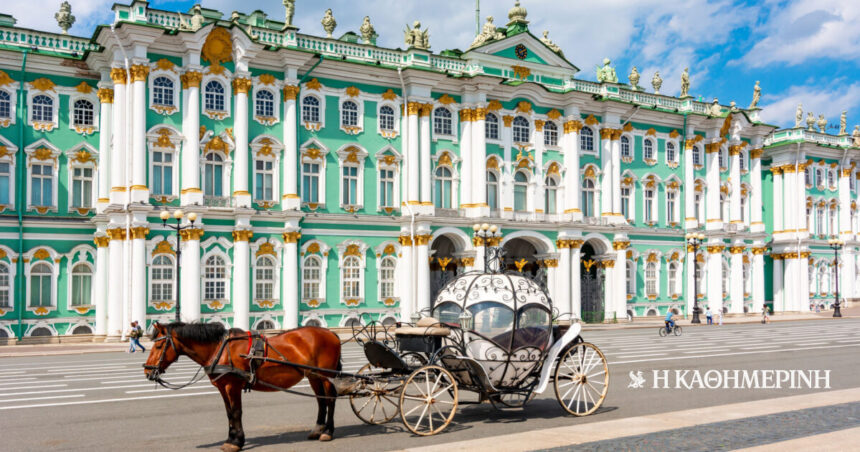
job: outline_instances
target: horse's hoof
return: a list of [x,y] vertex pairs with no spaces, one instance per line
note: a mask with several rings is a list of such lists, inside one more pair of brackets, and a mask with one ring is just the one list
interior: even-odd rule
[[324,433],[319,436],[319,441],[327,442],[332,440],[332,435],[327,433]]
[[236,452],[240,451],[241,448],[237,445],[232,444],[228,443],[226,443],[221,446],[220,450],[223,452]]
[[324,425],[316,425],[312,430],[308,436],[309,441],[310,440],[315,440],[320,439],[324,429]]

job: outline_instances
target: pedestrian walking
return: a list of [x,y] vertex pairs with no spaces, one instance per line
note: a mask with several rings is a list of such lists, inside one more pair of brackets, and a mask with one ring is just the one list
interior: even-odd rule
[[765,305],[762,310],[762,323],[765,324],[769,323],[769,311],[767,306]]
[[706,314],[707,324],[709,325],[713,325],[713,316],[712,311],[711,311],[709,306],[707,306],[706,309],[705,316]]
[[130,344],[129,353],[133,353],[136,351],[136,347],[140,347],[142,352],[146,352],[146,349],[140,344],[139,339],[143,334],[143,330],[136,320],[131,323],[131,330],[129,333],[129,338]]
[[718,316],[719,326],[722,326],[723,324],[723,310],[721,307],[718,311]]

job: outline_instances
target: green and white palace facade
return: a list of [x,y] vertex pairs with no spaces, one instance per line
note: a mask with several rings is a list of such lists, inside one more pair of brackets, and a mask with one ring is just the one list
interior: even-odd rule
[[[470,50],[431,52],[421,28],[406,30],[406,50],[377,47],[375,33],[345,33],[341,38],[312,36],[260,13],[224,15],[198,6],[185,15],[150,8],[146,1],[114,5],[115,23],[98,27],[91,38],[19,28],[11,16],[0,17],[0,338],[86,334],[117,339],[131,321],[171,321],[179,300],[184,321],[220,322],[238,328],[283,329],[304,325],[336,327],[377,320],[390,323],[431,307],[434,294],[452,274],[483,269],[486,246],[502,246],[510,268],[541,275],[559,313],[592,320],[691,313],[696,285],[701,306],[736,314],[760,312],[765,303],[778,312],[808,312],[814,304],[831,305],[836,287],[828,239],[838,237],[846,244],[839,253],[840,295],[858,297],[858,137],[814,132],[812,124],[781,130],[760,121],[760,110],[659,94],[628,83],[577,79],[578,70],[551,41],[531,34],[523,7],[511,9],[509,24],[483,31]],[[198,216],[181,234],[163,226],[159,214],[178,209]],[[500,237],[476,238],[471,228],[475,223],[498,225]],[[684,240],[689,231],[705,235],[696,255]],[[181,246],[181,287],[175,286],[176,246]]]

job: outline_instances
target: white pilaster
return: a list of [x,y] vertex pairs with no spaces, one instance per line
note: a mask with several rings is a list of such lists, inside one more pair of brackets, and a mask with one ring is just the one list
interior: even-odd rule
[[[460,173],[459,207],[466,209],[474,208],[473,203],[481,201],[473,197],[474,194],[472,180],[474,173],[472,169],[473,163],[473,155],[471,151],[472,141],[472,134],[473,124],[472,120],[473,110],[466,108],[459,112],[461,132],[460,149],[461,164]],[[427,171],[430,171],[429,166]]]
[[[611,220],[613,224],[626,222],[621,213],[621,179],[620,140],[622,130],[617,129],[612,131],[610,144],[611,148],[612,170],[612,190],[611,194],[613,215]],[[622,307],[624,307],[624,314],[626,317],[626,300]],[[619,264],[616,261],[616,266]]]
[[[749,152],[751,170],[750,174],[751,188],[750,219],[750,231],[755,233],[764,231],[764,224],[762,218],[762,198],[761,161],[762,149],[754,149]],[[760,311],[762,306],[760,303],[757,310]]]
[[417,271],[417,276],[416,280],[417,288],[416,292],[417,300],[417,309],[424,315],[429,315],[429,308],[431,307],[430,290],[429,246],[430,234],[416,236],[416,245],[414,248]]
[[782,171],[780,167],[776,166],[772,166],[770,169],[773,175],[773,202],[772,206],[773,222],[773,231],[775,232],[784,230],[783,215],[783,209],[784,195]]
[[[233,281],[232,291],[233,327],[248,330],[250,326],[250,271],[251,273],[249,242],[253,235],[251,231],[244,229],[238,229],[233,231],[233,269],[232,273]],[[246,222],[242,222],[241,227],[245,227]],[[239,226],[239,220],[237,220],[237,226]]]
[[852,168],[847,167],[839,170],[838,188],[839,192],[839,233],[843,240],[851,240],[852,230],[850,218],[851,204],[851,194],[849,178],[852,174]]
[[502,116],[503,126],[500,132],[503,146],[503,155],[502,159],[504,166],[500,167],[499,192],[499,205],[501,209],[501,218],[513,218],[513,175],[510,170],[512,159],[512,126],[513,116]]
[[708,304],[712,310],[717,311],[723,309],[722,273],[722,253],[724,246],[720,243],[708,246],[707,267],[707,296]]
[[[472,124],[472,146],[471,150],[473,175],[472,181],[473,191],[472,189],[473,197],[472,201],[477,207],[469,212],[469,217],[481,217],[489,215],[489,207],[487,203],[486,155],[486,147],[485,122],[487,110],[483,107],[479,107],[474,110],[474,121]],[[480,261],[483,266],[483,256]],[[478,261],[476,257],[476,266]]]
[[753,304],[752,309],[752,313],[756,314],[761,312],[765,301],[765,293],[764,255],[765,249],[762,243],[753,248],[753,254],[751,274],[752,296]]
[[[560,276],[556,279],[556,295],[553,299],[560,315],[570,314],[571,321],[578,313],[573,308],[573,298],[571,295],[571,282],[570,278],[571,272],[571,252],[570,248],[572,240],[560,239],[557,242],[558,265],[557,269]],[[576,265],[579,265],[577,260]]]
[[[799,274],[798,281],[800,284],[800,288],[798,292],[800,295],[800,300],[798,303],[799,310],[802,312],[809,312],[809,280],[808,276],[809,266],[809,253],[803,253],[802,258],[798,260],[799,268],[798,272]],[[843,281],[840,277],[840,287]]]
[[181,187],[181,205],[202,204],[203,196],[199,181],[200,137],[200,84],[203,77],[199,67],[190,67],[182,76],[183,97],[182,120],[182,128],[184,140],[181,152],[181,166],[182,170]]
[[534,157],[535,167],[533,177],[534,194],[532,198],[534,202],[531,206],[531,211],[541,211],[546,215],[545,206],[545,188],[543,156],[545,148],[544,140],[543,121],[537,120],[534,123],[535,127],[532,140],[534,147]]
[[773,308],[774,312],[782,312],[786,311],[784,283],[784,277],[783,260],[779,257],[774,257],[773,262]]
[[234,187],[233,196],[237,207],[250,208],[252,196],[249,190],[248,177],[249,171],[248,109],[248,95],[251,85],[251,79],[238,77],[232,81],[235,94],[234,134],[236,141],[233,162],[233,179]]
[[298,241],[300,237],[300,233],[296,232],[288,232],[283,234],[284,242],[284,249],[282,255],[282,267],[283,277],[282,281],[283,293],[282,300],[284,311],[284,319],[283,326],[285,329],[296,328],[299,324],[299,289],[298,260]]
[[783,207],[784,223],[785,231],[795,232],[798,227],[796,220],[797,210],[799,207],[797,204],[797,196],[796,173],[794,164],[784,165],[783,167],[784,178],[783,176],[784,190]]
[[111,186],[109,198],[111,204],[125,204],[127,186],[126,179],[126,138],[128,127],[126,116],[127,104],[127,72],[121,68],[114,68],[111,72],[111,76],[114,82],[114,101],[112,134],[113,132],[113,146],[111,150],[110,167]]
[[565,204],[563,212],[567,218],[573,221],[577,221],[582,219],[582,213],[580,204],[581,200],[580,192],[581,184],[579,169],[579,135],[582,125],[579,121],[571,120],[564,123],[564,133],[562,137],[562,148],[564,163],[566,169],[564,177],[564,190],[565,194],[564,199]]
[[431,184],[433,172],[431,162],[431,151],[430,147],[431,139],[431,126],[430,121],[432,109],[432,104],[424,104],[421,109],[420,118],[420,165],[421,171],[420,194],[420,199],[423,206],[433,206],[432,193],[432,186]]
[[108,337],[116,339],[122,336],[123,328],[123,312],[124,288],[122,284],[123,280],[123,271],[125,266],[123,260],[124,243],[126,236],[125,228],[118,224],[112,224],[110,228],[106,231],[110,239],[108,252],[109,256],[108,285],[107,310],[107,333]]
[[282,210],[298,210],[300,207],[300,197],[298,193],[298,183],[297,168],[299,164],[297,146],[297,111],[296,100],[298,92],[298,86],[287,85],[283,88],[284,108],[283,137],[284,147],[284,179],[282,201]]
[[[707,146],[706,147],[706,230],[717,230],[722,229],[722,225],[720,207],[720,187],[719,162],[720,142],[718,141]],[[712,309],[717,308],[712,305]]]
[[[111,174],[111,168],[110,163],[113,150],[111,146],[112,136],[114,91],[110,88],[106,87],[101,87],[98,92],[100,100],[100,108],[98,172],[98,192],[97,211],[101,214],[110,202]],[[96,334],[104,334],[104,328],[102,332]]]
[[854,275],[856,274],[856,265],[853,247],[848,246],[843,249],[841,259],[842,265],[839,269],[839,285],[840,299],[849,298],[853,298],[854,297],[856,282]]
[[731,247],[730,270],[730,284],[729,288],[731,304],[730,309],[731,313],[739,314],[743,313],[744,297],[743,262],[743,254],[744,248],[742,242]]
[[420,180],[421,176],[420,172],[419,149],[418,116],[421,104],[413,102],[410,102],[407,107],[407,116],[408,132],[406,137],[407,151],[407,156],[406,160],[408,175],[408,187],[407,200],[410,205],[420,205],[421,196],[420,193]]
[[146,324],[146,296],[147,292],[146,281],[146,255],[145,242],[149,229],[143,225],[131,228],[130,252],[131,250],[131,306],[130,321],[136,321],[140,323],[143,328]]
[[572,318],[581,319],[581,258],[581,247],[583,240],[571,240],[570,251],[570,310]]
[[[695,179],[693,163],[693,152],[695,143],[695,139],[691,138],[686,140],[684,144],[684,210],[685,214],[684,225],[685,229],[694,229],[699,227],[695,210]],[[693,128],[689,127],[686,132],[689,137],[693,137]],[[688,312],[692,312],[691,298],[688,298]],[[688,293],[692,293],[692,285],[689,285]],[[688,263],[687,269],[689,274],[691,268]]]
[[[688,246],[685,261],[685,272],[686,288],[685,292],[686,308],[687,315],[692,315],[695,304],[695,299],[699,295],[695,293],[695,288],[696,255],[692,252],[692,248]],[[703,306],[699,306],[703,313]]]
[[400,299],[400,320],[406,322],[410,321],[415,300],[413,298],[414,290],[413,285],[417,279],[413,267],[414,263],[413,258],[413,249],[411,236],[407,235],[401,235],[400,240],[402,257],[398,261],[398,274],[400,283],[395,286]]
[[623,244],[616,239],[615,263],[612,269],[613,273],[613,277],[610,282],[614,288],[615,294],[614,304],[615,318],[619,320],[625,318],[627,314],[626,283],[626,270],[627,260],[626,255],[628,242]]
[[201,288],[200,255],[200,238],[202,234],[202,229],[186,230],[182,239],[181,274],[181,320],[185,322],[192,322],[200,319],[201,303],[200,292]]
[[612,164],[612,157],[610,140],[612,129],[600,129],[601,165],[600,198],[601,212],[602,217],[612,217],[612,208],[613,194],[612,196],[613,178],[614,172]]
[[[130,193],[131,201],[135,203],[149,203],[149,191],[146,180],[146,114],[147,110],[146,87],[146,80],[149,73],[149,67],[147,63],[139,63],[131,67],[133,80],[132,87],[133,98],[132,103],[132,124],[131,149],[132,169]],[[138,319],[142,322],[146,319]]]
[[[729,151],[730,159],[730,184],[731,188],[730,203],[730,222],[739,226],[743,223],[741,217],[741,198],[740,155],[741,150],[739,145],[735,146],[731,146]],[[734,300],[732,309],[734,309]]]
[[109,262],[109,238],[106,236],[97,236],[94,240],[97,245],[95,278],[93,291],[95,295],[95,329],[94,334],[98,336],[103,336],[107,334],[108,328],[108,308],[107,304],[108,296],[108,276],[110,263]]

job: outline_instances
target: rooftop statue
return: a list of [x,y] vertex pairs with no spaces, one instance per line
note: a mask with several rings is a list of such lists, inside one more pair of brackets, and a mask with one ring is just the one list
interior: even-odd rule
[[295,0],[282,0],[283,5],[285,8],[285,28],[291,27],[293,26],[292,21],[294,16],[295,10]]
[[543,32],[543,38],[541,38],[541,42],[542,42],[553,51],[559,55],[563,57],[563,53],[560,47],[548,38],[548,29]]
[[603,67],[598,66],[596,69],[597,81],[602,83],[603,82],[617,83],[618,79],[614,68],[610,66],[611,61],[608,57],[603,60]]
[[413,28],[409,29],[408,24],[404,34],[405,44],[409,47],[413,47],[424,50],[429,50],[430,46],[429,41],[429,30],[420,31],[421,22],[416,20],[413,25]]
[[750,103],[749,109],[753,109],[757,107],[757,103],[758,103],[761,97],[761,90],[760,86],[759,81],[756,81],[754,89],[754,92],[751,104]]
[[329,7],[326,11],[321,23],[323,27],[327,34],[327,38],[332,38],[333,33],[337,25],[337,23],[333,15],[332,11]]
[[662,83],[663,81],[659,74],[659,71],[656,71],[651,81],[655,94],[659,94],[660,88],[662,87]]
[[814,131],[815,120],[814,115],[812,112],[808,112],[807,115],[806,121],[808,129],[808,131]]
[[827,120],[823,114],[822,113],[819,117],[817,124],[818,124],[819,132],[824,133],[826,133]]
[[528,24],[528,21],[526,20],[527,14],[527,10],[523,7],[520,6],[520,0],[515,0],[515,6],[509,11],[508,16],[510,21],[509,25],[512,23],[521,23]]
[[840,125],[839,134],[840,136],[845,135],[847,135],[846,128],[847,130],[847,111],[843,111],[840,117]]
[[196,31],[203,27],[204,23],[204,17],[202,14],[202,10],[199,4],[192,6],[192,16],[189,21],[189,25],[184,24],[186,23],[182,19],[182,15],[180,12],[180,29],[187,30]]
[[713,102],[710,108],[710,115],[715,116],[721,116],[722,114],[722,108],[719,103],[718,98],[714,98]]
[[735,112],[739,111],[735,101],[731,101],[730,104],[730,110],[733,112]]
[[476,47],[480,46],[491,41],[503,39],[505,36],[493,23],[494,20],[493,16],[488,16],[485,23],[482,28],[481,33],[477,35],[470,46],[470,49]]
[[855,125],[855,127],[852,135],[853,139],[853,145],[857,147],[860,147],[860,125]]
[[685,68],[685,69],[681,76],[681,88],[680,97],[684,98],[689,96],[690,81],[689,76],[689,68]]
[[365,16],[362,24],[359,30],[361,34],[363,42],[366,44],[373,44],[375,39],[377,35],[374,28],[370,22],[369,16]]
[[628,78],[633,90],[638,90],[639,88],[638,84],[640,79],[640,74],[636,66],[633,66],[632,70],[631,71],[628,76]]
[[73,25],[76,20],[75,16],[71,15],[71,6],[68,1],[63,1],[58,12],[54,14],[59,26],[63,31],[63,34],[67,34],[68,29]]
[[795,121],[795,128],[797,128],[802,127],[803,111],[802,107],[802,103],[799,103],[796,110]]

